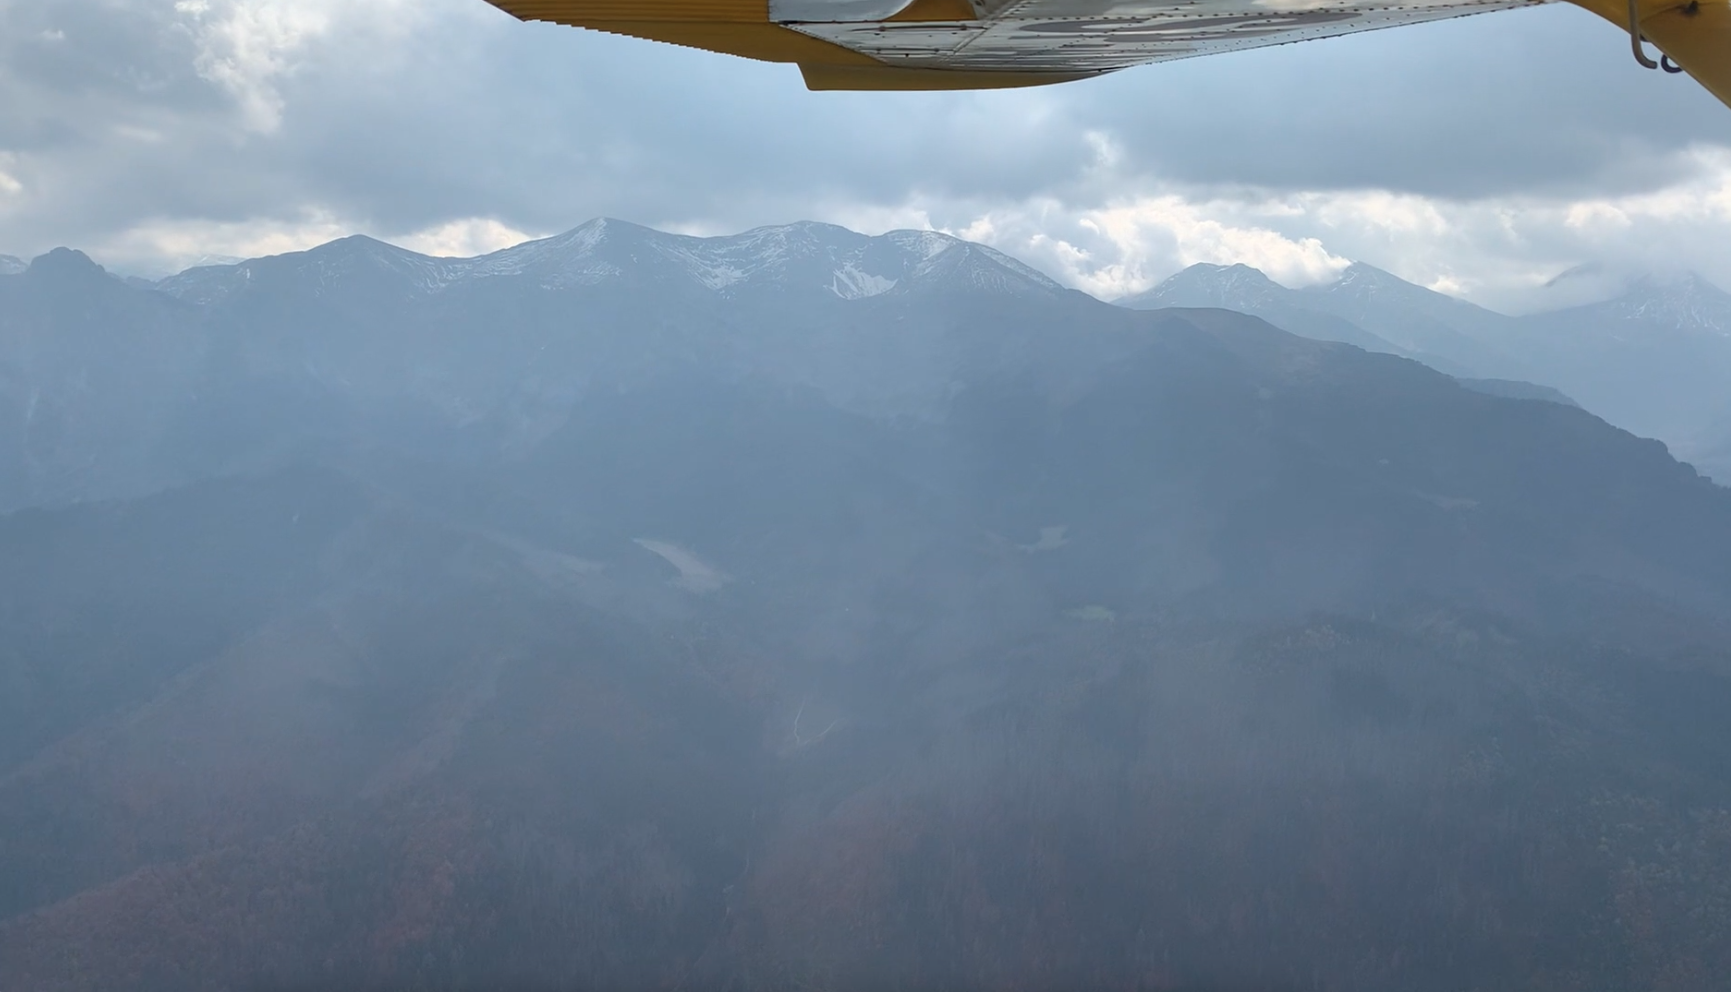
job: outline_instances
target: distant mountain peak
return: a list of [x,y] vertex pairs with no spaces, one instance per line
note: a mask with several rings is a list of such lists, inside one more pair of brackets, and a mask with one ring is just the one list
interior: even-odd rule
[[1213,271],[1237,276],[1252,277],[1262,280],[1272,281],[1265,272],[1246,263],[1238,262],[1227,264],[1199,263],[1190,267],[1191,270],[1204,271]]
[[1625,295],[1590,307],[1630,320],[1662,324],[1689,333],[1704,333],[1731,338],[1731,295],[1695,272],[1686,272],[1673,275],[1647,275],[1635,280]]
[[406,251],[364,234],[355,234],[336,239],[310,250],[312,253],[340,251],[369,251],[379,249]]
[[1407,298],[1435,303],[1446,301],[1451,304],[1471,305],[1459,299],[1412,282],[1366,262],[1356,261],[1348,265],[1334,281],[1306,288],[1309,292],[1355,295],[1395,293]]
[[960,239],[937,231],[904,229],[889,232],[884,235],[886,239],[928,260],[957,245],[966,243]]
[[222,266],[231,266],[246,261],[245,257],[219,254],[207,254],[194,259],[187,268]]
[[976,289],[1021,296],[1065,292],[1064,287],[1038,271],[992,248],[933,232],[897,232],[884,238],[910,251],[917,260],[907,272],[906,285]]
[[1118,305],[1136,309],[1154,309],[1172,306],[1188,307],[1207,306],[1234,309],[1253,308],[1291,290],[1275,282],[1260,270],[1242,263],[1229,264],[1196,263],[1171,276],[1150,290],[1117,301]]
[[1238,262],[1229,264],[1207,263],[1196,263],[1182,270],[1171,278],[1197,278],[1240,279],[1258,282],[1274,282],[1264,271],[1245,263]]
[[1465,302],[1408,281],[1386,270],[1362,261],[1353,261],[1331,282],[1293,289],[1275,281],[1261,270],[1244,263],[1196,263],[1175,274],[1154,288],[1119,301],[1120,305],[1143,309],[1159,300],[1182,297],[1194,298],[1200,293],[1211,294],[1225,306],[1252,299],[1262,301],[1275,297],[1288,298],[1295,294],[1353,296],[1391,292],[1403,294],[1417,300],[1445,301],[1471,307]]
[[1261,289],[1265,288],[1284,289],[1263,271],[1244,263],[1221,264],[1209,263],[1196,263],[1184,269],[1165,281],[1171,285],[1204,283],[1220,286]]
[[[934,231],[894,231],[875,238],[832,224],[808,221],[759,227],[734,235],[707,237],[672,234],[603,217],[552,238],[525,243],[471,261],[473,277],[531,276],[550,288],[590,285],[626,277],[691,281],[712,292],[728,294],[759,288],[828,292],[847,300],[861,299],[891,291],[911,278],[934,279],[940,269],[932,263],[959,247],[979,251],[978,262],[1002,270],[1001,286],[1020,284],[1045,290],[1062,289],[1048,277],[1001,253]],[[957,268],[959,256],[947,268]]]
[[304,252],[307,257],[323,259],[351,259],[377,261],[389,264],[407,260],[431,260],[431,256],[425,256],[407,249],[364,235],[356,234],[324,244]]
[[1340,279],[1373,280],[1393,283],[1410,284],[1404,280],[1388,271],[1363,261],[1351,261],[1340,273]]
[[107,271],[82,251],[61,247],[36,258],[27,266],[26,273],[33,276],[44,276],[56,278],[78,278],[94,276],[107,277]]
[[1691,271],[1683,271],[1669,274],[1649,273],[1632,280],[1629,290],[1629,295],[1641,295],[1683,297],[1697,296],[1715,299],[1726,297],[1726,292],[1698,273]]
[[1057,293],[1065,288],[1038,271],[998,251],[939,232],[901,230],[874,237],[831,224],[810,221],[760,227],[734,235],[703,237],[669,233],[603,216],[559,234],[468,259],[429,257],[358,234],[304,252],[211,269],[188,270],[159,284],[162,290],[190,302],[213,303],[247,287],[260,273],[295,273],[325,285],[387,270],[415,290],[431,293],[478,280],[518,278],[554,291],[624,282],[730,295],[759,292],[826,293],[847,300],[864,299],[898,289],[955,279],[958,286],[1016,293]]
[[0,275],[16,275],[28,270],[28,263],[17,257],[8,255],[0,255]]

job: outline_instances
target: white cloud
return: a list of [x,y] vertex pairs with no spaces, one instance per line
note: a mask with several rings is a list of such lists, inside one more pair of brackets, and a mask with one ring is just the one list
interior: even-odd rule
[[293,70],[297,53],[310,39],[323,35],[330,27],[330,16],[321,3],[229,0],[177,0],[175,8],[194,33],[198,44],[196,67],[201,76],[226,88],[238,102],[246,127],[257,132],[272,132],[280,126],[284,102],[276,87],[277,79]]
[[[877,235],[894,230],[940,230],[940,226],[934,223],[931,213],[917,204],[880,205],[862,203],[833,205],[813,216],[866,234]],[[969,233],[952,230],[945,232],[983,242],[992,242],[991,237],[977,236],[982,228]],[[977,225],[990,225],[989,217],[979,217],[972,222]]]
[[27,191],[26,183],[18,175],[20,163],[18,155],[0,150],[0,212],[23,199]]
[[320,40],[337,33],[372,41],[368,58],[385,59],[392,52],[391,40],[399,36],[425,12],[424,5],[405,0],[369,0],[361,4],[346,0],[175,0],[174,10],[197,43],[196,69],[202,77],[226,89],[238,104],[245,128],[256,133],[273,133],[281,127],[286,102],[280,84],[303,66]]
[[526,233],[490,218],[460,219],[406,234],[366,229],[328,210],[309,210],[296,217],[285,219],[261,218],[237,223],[174,219],[153,221],[135,226],[94,247],[92,254],[105,264],[130,274],[158,276],[174,273],[200,260],[212,257],[256,258],[306,250],[361,232],[424,254],[447,257],[475,257],[546,235]]
[[533,235],[511,227],[491,218],[470,218],[443,223],[396,240],[401,246],[427,255],[464,258],[477,256],[517,245],[543,235]]
[[1261,269],[1275,279],[1293,285],[1328,282],[1351,262],[1329,252],[1315,236],[1290,237],[1276,230],[1240,219],[1244,214],[1277,213],[1258,204],[1189,199],[1180,194],[1166,194],[1092,210],[1084,214],[1084,223],[1098,230],[1129,264],[1107,267],[1107,292],[1135,292],[1153,260],[1141,250],[1146,244],[1172,245],[1173,256],[1178,265],[1243,263]]
[[[1096,204],[1069,202],[1045,195],[1021,202],[987,205],[975,213],[942,203],[920,201],[896,207],[839,210],[828,218],[872,232],[894,226],[935,228],[962,238],[986,243],[1037,266],[1070,285],[1108,300],[1144,289],[1185,266],[1201,262],[1251,264],[1294,286],[1329,281],[1351,261],[1328,250],[1316,236],[1286,234],[1261,222],[1262,215],[1276,212],[1268,199],[1228,199],[1172,190],[1112,199]],[[1286,211],[1288,220],[1303,220],[1302,211]]]
[[297,219],[224,222],[174,219],[149,222],[132,227],[93,247],[92,254],[104,264],[124,272],[150,276],[169,275],[204,257],[217,256],[252,258],[302,251],[356,233],[352,225],[326,212],[311,211]]
[[[1731,152],[1692,152],[1693,171],[1673,185],[1625,196],[1553,197],[1526,195],[1454,200],[1374,190],[1301,191],[1203,190],[1142,180],[1140,192],[1109,196],[1110,187],[1133,182],[1115,178],[1092,197],[1040,195],[1012,201],[963,203],[918,195],[899,203],[831,202],[794,213],[874,234],[901,228],[937,230],[995,246],[1106,300],[1143,290],[1185,266],[1201,262],[1253,265],[1289,287],[1330,281],[1351,261],[1368,261],[1416,283],[1510,312],[1560,304],[1561,295],[1545,286],[1565,271],[1590,262],[1623,273],[1691,268],[1731,289],[1731,257],[1722,248],[1731,237]],[[457,217],[403,233],[347,220],[332,209],[311,207],[289,218],[223,222],[168,218],[135,225],[97,246],[99,255],[134,271],[165,271],[207,255],[254,256],[301,250],[351,233],[370,233],[426,254],[467,257],[503,248],[547,233],[492,217]],[[698,235],[726,234],[745,226],[699,216],[660,222],[665,229]],[[23,186],[0,170],[0,197]],[[765,216],[762,224],[790,220],[793,216]]]
[[1562,272],[1587,263],[1626,273],[1689,268],[1731,289],[1731,194],[1731,150],[1691,150],[1677,183],[1621,196],[1506,195],[1460,200],[1376,190],[1281,191],[1249,188],[1212,190],[1118,176],[1062,199],[1047,194],[1010,202],[959,204],[916,198],[901,205],[834,210],[829,219],[872,231],[891,223],[940,229],[1015,254],[1071,285],[1108,299],[1144,290],[1183,267],[1200,262],[1249,264],[1291,287],[1330,281],[1351,261],[1366,261],[1422,285],[1511,312],[1562,304],[1545,286]]

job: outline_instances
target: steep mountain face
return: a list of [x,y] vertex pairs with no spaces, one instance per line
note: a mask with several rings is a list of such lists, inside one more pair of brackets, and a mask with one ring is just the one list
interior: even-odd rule
[[1671,441],[1681,456],[1696,462],[1716,477],[1731,478],[1731,463],[1713,455],[1731,441],[1724,424],[1731,419],[1731,397],[1726,396],[1725,383],[1731,380],[1731,296],[1696,277],[1638,282],[1625,294],[1606,302],[1525,318],[1510,345],[1528,360],[1555,370],[1550,380],[1609,418],[1635,431]]
[[[819,392],[840,406],[887,415],[932,417],[947,403],[957,368],[1007,361],[1040,364],[1055,379],[1116,352],[1108,339],[1078,353],[1043,331],[1079,296],[991,249],[920,231],[869,238],[825,225],[798,225],[720,239],[681,238],[614,221],[597,221],[562,236],[473,260],[433,259],[364,238],[349,238],[306,253],[187,271],[149,292],[113,279],[75,253],[47,255],[32,272],[0,286],[13,295],[0,319],[1,433],[18,453],[0,479],[0,508],[141,494],[171,483],[268,465],[299,452],[365,449],[384,442],[442,452],[495,443],[528,448],[557,426],[586,390],[619,386],[667,363],[694,364],[732,376],[759,374]],[[81,390],[94,395],[64,424],[55,404]],[[50,312],[36,298],[53,291],[75,301]],[[505,432],[503,438],[469,441],[479,431]],[[50,323],[59,339],[43,344]]]
[[1510,318],[1402,280],[1389,273],[1363,263],[1353,263],[1334,282],[1301,290],[1319,307],[1378,333],[1417,353],[1442,356],[1490,376],[1521,377],[1530,372],[1500,344],[1510,328]]
[[0,508],[144,493],[185,478],[155,443],[172,431],[176,413],[193,390],[210,341],[195,310],[160,294],[133,288],[110,276],[80,253],[61,249],[37,259],[22,274],[0,278]]
[[[929,414],[945,399],[951,367],[982,348],[1013,347],[952,323],[943,308],[982,296],[1001,309],[1027,307],[1026,327],[1076,295],[997,252],[930,233],[906,232],[873,239],[824,225],[800,225],[708,240],[667,235],[615,221],[597,221],[562,236],[472,260],[434,260],[362,239],[350,239],[307,253],[222,269],[200,269],[162,285],[164,292],[211,305],[213,319],[253,328],[254,360],[275,369],[310,367],[348,393],[494,411],[504,401],[561,405],[569,396],[530,396],[537,368],[580,370],[577,389],[590,381],[627,380],[657,362],[690,361],[734,375],[761,372],[816,389],[843,405],[856,403],[890,413]],[[873,315],[886,298],[900,302],[902,320],[885,323]],[[413,365],[397,360],[405,348],[418,357]]]
[[[1,299],[20,341],[78,340],[112,326],[117,361],[134,362],[158,324],[191,341],[159,397],[135,391],[137,474],[98,481],[150,495],[71,494],[0,520],[0,988],[473,987],[965,987],[1710,989],[1731,963],[1731,733],[1731,492],[1579,407],[1500,396],[1396,356],[1302,338],[1222,309],[1131,311],[1066,291],[995,252],[929,235],[862,236],[810,224],[706,241],[607,222],[482,260],[435,260],[356,238],[302,254],[187,272],[154,294],[92,272]],[[91,381],[120,381],[94,347],[81,353]]]
[[1716,478],[1731,478],[1731,464],[1722,453],[1731,442],[1731,404],[1722,385],[1731,377],[1731,297],[1698,277],[1641,280],[1610,301],[1516,318],[1504,316],[1408,283],[1367,265],[1354,264],[1334,283],[1295,290],[1280,286],[1249,267],[1193,266],[1147,293],[1119,302],[1126,307],[1217,306],[1257,315],[1286,330],[1314,339],[1343,341],[1416,359],[1469,382],[1485,379],[1544,384],[1517,387],[1532,398],[1550,398],[1542,390],[1549,387],[1628,430],[1665,440],[1681,456]]

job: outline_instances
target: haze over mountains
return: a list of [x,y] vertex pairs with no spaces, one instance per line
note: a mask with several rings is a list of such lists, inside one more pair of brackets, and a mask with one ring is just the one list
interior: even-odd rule
[[[601,220],[560,237],[472,260],[430,259],[364,238],[134,286],[63,250],[0,283],[0,531],[0,988],[470,987],[915,988],[1711,989],[1731,960],[1731,493],[1585,406],[1498,394],[1382,350],[1485,356],[1449,308],[1358,271],[1301,337],[1223,309],[1134,310],[1094,301],[992,250],[925,232],[868,237],[812,223],[699,240]],[[1341,326],[1384,349],[1310,340]]]
[[1620,427],[1666,441],[1679,455],[1713,477],[1731,479],[1731,328],[1731,295],[1696,276],[1637,279],[1613,299],[1549,312],[1511,318],[1409,283],[1363,263],[1351,265],[1335,283],[1294,290],[1277,284],[1248,266],[1195,265],[1149,291],[1118,302],[1135,309],[1212,306],[1260,316],[1279,327],[1307,337],[1351,343],[1370,350],[1406,356],[1467,379],[1524,381],[1555,389]]

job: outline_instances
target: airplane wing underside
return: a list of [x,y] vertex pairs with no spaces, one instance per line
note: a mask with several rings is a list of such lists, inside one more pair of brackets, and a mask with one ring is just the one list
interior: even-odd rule
[[[764,60],[799,64],[812,89],[955,89],[1034,85],[1091,77],[1127,67],[1534,5],[1547,0],[488,0],[518,18],[556,22]],[[1731,103],[1731,0],[1636,0],[1644,33],[1718,96]],[[1571,0],[1628,29],[1626,0]]]
[[[972,21],[923,22],[916,20],[862,23],[787,20],[790,28],[892,65],[983,71],[1098,73],[1142,64],[1218,53],[1528,5],[1535,0],[1158,0],[1000,0]],[[814,13],[824,0],[770,0],[771,12]]]

